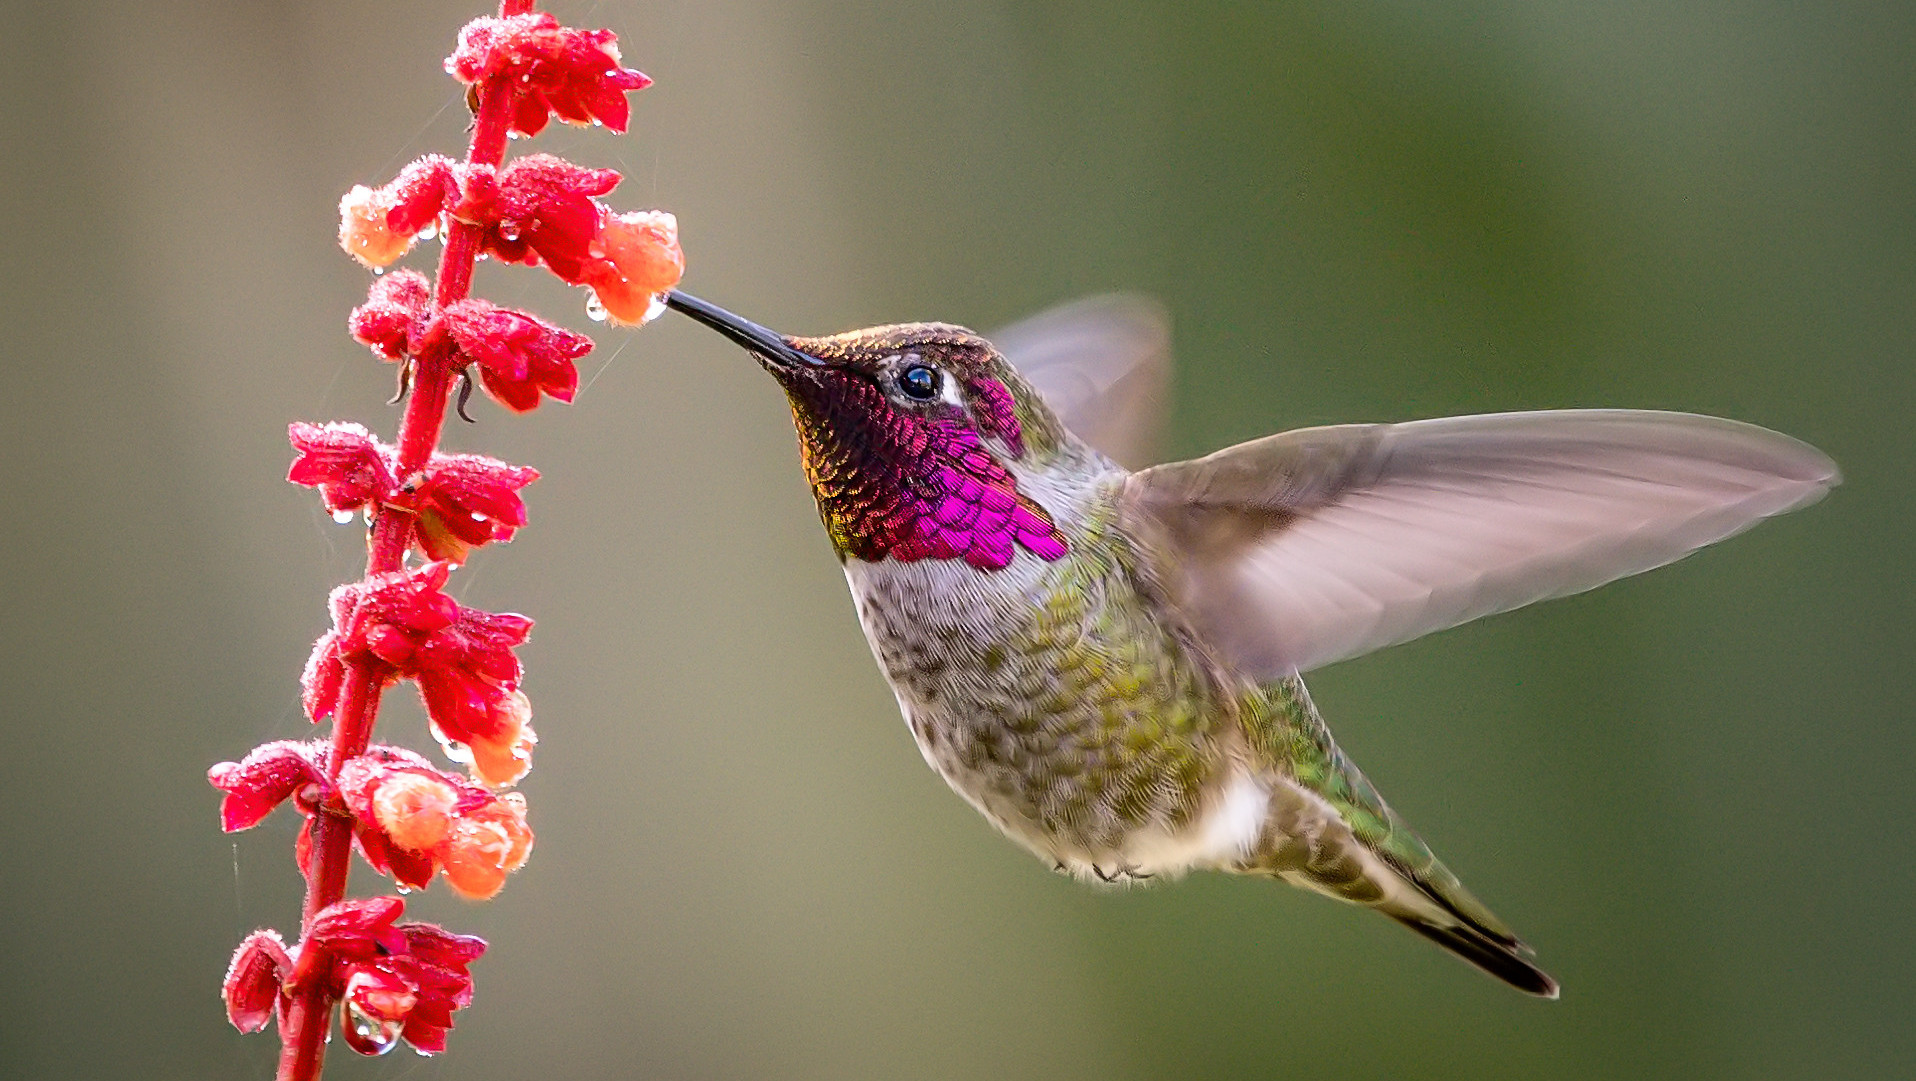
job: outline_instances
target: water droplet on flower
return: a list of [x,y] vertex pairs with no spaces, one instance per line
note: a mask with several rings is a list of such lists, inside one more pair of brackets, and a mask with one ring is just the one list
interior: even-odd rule
[[332,511],[331,516],[334,521],[339,524],[347,524],[351,523],[354,517],[354,511],[350,509],[340,509]]
[[513,140],[518,140],[524,137],[523,133],[516,130],[509,130],[507,134],[508,139]]
[[376,266],[372,268],[375,276],[382,276],[385,272],[386,268],[382,266]]
[[520,236],[520,232],[516,227],[510,226],[502,226],[500,232],[501,238],[508,242],[516,242]]
[[377,1018],[364,1012],[349,998],[344,1001],[346,1017],[345,1021],[348,1026],[347,1038],[354,1050],[367,1055],[382,1055],[390,1051],[398,1044],[404,1021]]
[[595,291],[588,288],[586,296],[585,312],[588,317],[594,321],[603,322],[608,318],[609,313]]
[[667,308],[665,293],[652,294],[646,311],[641,319],[641,323],[649,322],[661,315]]
[[431,241],[437,238],[439,233],[436,222],[426,225],[417,235],[417,239],[421,241]]

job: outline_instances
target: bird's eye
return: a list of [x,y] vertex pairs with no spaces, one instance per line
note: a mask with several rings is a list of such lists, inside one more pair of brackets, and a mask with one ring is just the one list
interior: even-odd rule
[[937,370],[925,365],[917,364],[906,368],[898,375],[897,382],[900,389],[907,397],[920,401],[929,401],[939,396],[941,379]]

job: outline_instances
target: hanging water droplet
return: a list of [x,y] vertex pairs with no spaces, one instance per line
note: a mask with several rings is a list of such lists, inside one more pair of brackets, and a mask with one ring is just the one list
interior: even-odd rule
[[390,1051],[398,1044],[404,1021],[378,1018],[364,1012],[350,998],[344,999],[346,1034],[347,1040],[354,1050],[364,1055],[382,1055]]
[[384,275],[386,268],[382,266],[376,266],[372,268],[373,272],[376,276]]
[[595,291],[588,288],[586,293],[585,314],[594,321],[603,322],[608,318],[609,313]]
[[501,238],[508,242],[515,242],[520,238],[520,233],[517,227],[513,226],[501,226],[500,233]]
[[651,296],[647,309],[642,318],[641,323],[649,322],[661,315],[667,308],[665,293],[656,293]]
[[421,241],[432,241],[438,237],[438,230],[436,220],[435,222],[427,225],[417,234],[417,239]]
[[507,134],[509,140],[518,140],[524,137],[522,133],[516,130],[509,130]]
[[354,517],[354,511],[350,509],[339,509],[331,512],[332,519],[337,523],[342,525],[351,523]]

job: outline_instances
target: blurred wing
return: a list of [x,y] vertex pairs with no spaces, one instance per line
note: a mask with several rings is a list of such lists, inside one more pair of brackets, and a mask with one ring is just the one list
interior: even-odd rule
[[1053,308],[989,336],[991,342],[1039,392],[1067,427],[1083,440],[1121,464],[1134,468],[1149,461],[1161,426],[1171,364],[1169,319],[1163,306],[1145,296],[1114,294],[1087,298]]
[[1297,430],[1233,447],[1196,461],[1157,466],[1129,478],[1126,514],[1168,548],[1167,582],[1206,639],[1249,674],[1268,679],[1316,667],[1539,600],[1571,594],[1667,563],[1768,517],[1813,502],[1839,481],[1835,463],[1805,443],[1751,425],[1690,414],[1619,410],[1580,410],[1461,417],[1391,425],[1353,425]]

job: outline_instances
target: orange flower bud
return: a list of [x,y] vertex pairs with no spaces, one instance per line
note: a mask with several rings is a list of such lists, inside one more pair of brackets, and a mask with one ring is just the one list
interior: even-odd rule
[[656,298],[676,286],[684,272],[684,256],[680,246],[676,216],[659,210],[618,215],[607,213],[588,249],[591,255],[604,261],[589,268],[584,284],[590,285],[611,322],[617,325],[639,325],[657,314]]
[[418,772],[396,772],[379,786],[372,799],[372,808],[375,819],[395,845],[416,852],[430,851],[445,842],[453,824],[453,812],[459,800],[459,793],[445,781]]
[[498,735],[473,739],[468,746],[473,774],[481,783],[494,787],[514,784],[530,770],[532,749],[538,740],[529,722],[531,711],[529,700],[522,692],[513,691],[504,694],[495,710],[500,723]]
[[462,896],[474,900],[489,899],[500,891],[507,876],[525,863],[535,839],[525,820],[525,800],[518,793],[509,793],[495,802],[461,817],[453,826],[443,864],[449,886]]
[[388,266],[409,251],[415,239],[410,235],[395,233],[388,225],[388,214],[397,202],[390,192],[357,185],[340,200],[339,244],[345,252],[368,267],[381,268]]

